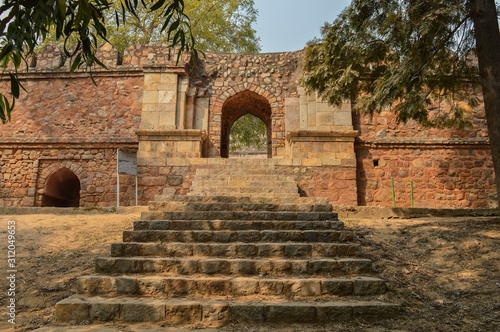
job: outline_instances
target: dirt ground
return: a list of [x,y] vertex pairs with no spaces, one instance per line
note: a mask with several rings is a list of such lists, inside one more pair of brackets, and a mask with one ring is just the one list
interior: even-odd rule
[[[353,231],[363,247],[363,256],[373,259],[376,272],[387,281],[389,292],[379,299],[402,304],[403,312],[399,317],[375,323],[353,322],[342,324],[314,326],[271,326],[280,331],[500,331],[500,217],[469,217],[408,219],[344,219],[347,228]],[[99,213],[95,210],[76,214],[59,213],[0,216],[0,281],[0,331],[28,331],[43,327],[54,326],[54,313],[55,303],[73,294],[74,281],[78,276],[93,273],[95,257],[109,255],[110,243],[120,241],[123,230],[132,229],[132,222],[139,218],[139,214]],[[14,326],[8,322],[7,309],[10,299],[8,295],[7,238],[8,221],[15,221],[16,235],[16,322]],[[84,330],[141,331],[153,330],[153,326],[127,326],[109,324],[94,329],[85,326]],[[268,331],[270,326],[226,326],[222,331]]]

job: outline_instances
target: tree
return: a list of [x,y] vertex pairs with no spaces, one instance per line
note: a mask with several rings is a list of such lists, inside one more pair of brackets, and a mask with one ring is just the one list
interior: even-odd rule
[[[256,35],[256,31],[251,26],[256,21],[257,15],[253,0],[231,0],[227,1],[215,0],[185,0],[185,14],[189,17],[191,24],[191,30],[197,44],[197,48],[201,50],[234,53],[255,53],[260,51],[259,39]],[[150,12],[147,8],[141,7],[137,8],[135,17],[132,13],[126,13],[126,24],[116,25],[114,16],[120,5],[119,1],[115,1],[113,8],[105,12],[108,41],[116,47],[122,54],[128,46],[136,44],[146,44],[156,42],[167,42],[167,35],[162,32],[162,15],[160,11]],[[57,41],[53,30],[43,43],[39,45],[39,49],[48,44],[55,44],[62,48],[65,42],[61,40]],[[77,40],[73,38],[69,43],[76,44]]]
[[231,150],[232,152],[241,150],[245,148],[254,148],[258,151],[266,151],[267,141],[267,127],[263,121],[257,117],[251,114],[246,114],[235,121],[231,128],[230,133]]
[[[257,15],[253,0],[230,0],[226,1],[216,0],[185,0],[185,12],[191,22],[191,29],[197,43],[197,48],[201,50],[234,53],[255,53],[260,51],[259,39],[256,35],[256,31],[251,26],[256,21]],[[109,41],[122,52],[129,46],[135,44],[146,44],[152,42],[166,42],[166,36],[161,31],[161,16],[159,12],[149,13],[143,9],[137,12],[137,17],[130,15],[126,25],[122,25],[118,28],[114,25],[109,25]]]
[[[351,100],[360,111],[372,114],[386,108],[392,108],[401,123],[413,119],[426,127],[440,127],[456,125],[467,126],[467,109],[477,107],[480,101],[476,96],[476,88],[481,87],[483,95],[496,178],[497,191],[500,195],[500,82],[500,33],[498,23],[498,10],[494,0],[354,0],[331,25],[325,25],[322,31],[322,39],[313,41],[307,49],[304,68],[308,73],[303,81],[308,89],[315,90],[330,103],[339,105],[343,100]],[[436,101],[446,104],[438,117],[431,117],[427,108]]]
[[[117,26],[126,24],[126,19],[131,16],[137,16],[137,11],[141,10],[158,15],[161,28],[167,35],[167,40],[173,45],[180,45],[179,53],[186,51],[193,51],[195,57],[199,56],[195,47],[195,40],[191,31],[191,24],[186,14],[183,0],[120,0],[116,2],[119,6],[115,5],[115,1],[101,0],[4,0],[0,8],[0,64],[6,69],[11,62],[15,70],[10,76],[12,100],[5,94],[0,94],[0,118],[4,124],[10,120],[11,114],[22,87],[18,75],[22,62],[27,62],[37,46],[44,41],[51,30],[55,30],[55,39],[64,41],[64,53],[69,57],[73,57],[70,69],[71,73],[80,68],[89,72],[95,64],[105,66],[94,56],[100,40],[107,40],[108,36],[107,18],[106,13],[112,12]],[[76,40],[76,47],[70,51],[68,45],[69,40]]]

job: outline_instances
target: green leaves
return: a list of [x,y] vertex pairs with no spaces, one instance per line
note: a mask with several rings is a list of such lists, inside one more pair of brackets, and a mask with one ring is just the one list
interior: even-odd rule
[[[463,108],[458,108],[459,103],[471,101],[478,83],[477,68],[471,60],[475,43],[466,0],[403,0],[354,0],[333,24],[324,26],[321,40],[312,42],[306,51],[305,66],[307,73],[303,81],[308,89],[318,91],[322,97],[334,104],[339,104],[346,100],[355,102],[359,110],[371,114],[392,107],[398,120],[404,122],[412,118],[427,126],[441,126],[453,124],[464,124],[467,116]],[[427,108],[437,103],[441,109],[442,118],[429,118]]]
[[253,147],[260,151],[264,150],[267,145],[267,127],[262,120],[250,114],[246,114],[235,121],[231,128],[230,135],[230,144],[231,151],[236,151],[244,148]]

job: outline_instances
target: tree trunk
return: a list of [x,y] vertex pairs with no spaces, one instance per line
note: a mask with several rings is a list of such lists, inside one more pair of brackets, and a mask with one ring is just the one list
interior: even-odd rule
[[470,0],[470,12],[474,24],[477,54],[479,66],[480,77],[482,88],[490,141],[497,188],[497,197],[500,204],[500,57],[499,53],[500,49],[500,35],[495,0]]

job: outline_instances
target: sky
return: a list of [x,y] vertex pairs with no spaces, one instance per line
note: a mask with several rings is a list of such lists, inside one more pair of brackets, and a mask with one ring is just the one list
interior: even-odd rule
[[254,25],[258,35],[261,39],[262,53],[274,52],[295,51],[303,49],[306,45],[308,41],[320,36],[320,30],[324,23],[328,22],[332,23],[345,7],[349,5],[350,0],[254,0],[255,7],[259,12],[256,25]]

